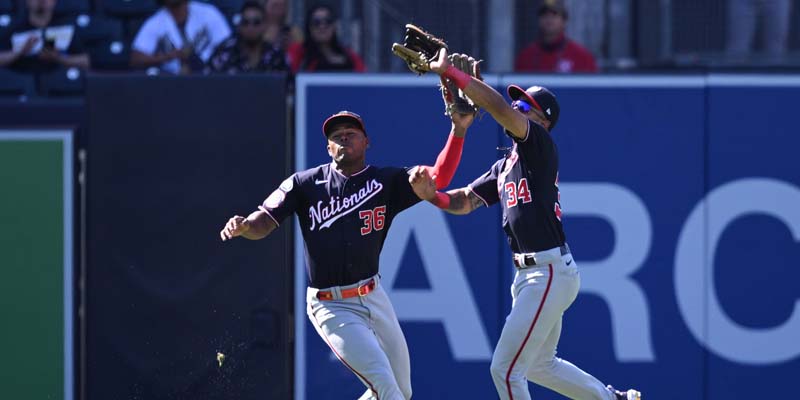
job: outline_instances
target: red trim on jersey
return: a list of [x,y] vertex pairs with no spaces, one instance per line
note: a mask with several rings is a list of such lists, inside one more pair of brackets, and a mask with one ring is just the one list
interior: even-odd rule
[[342,356],[338,353],[328,340],[322,329],[322,328],[315,316],[314,317],[315,322],[320,329],[323,339],[339,360],[349,369],[361,379],[366,382],[370,390],[375,394],[375,399],[380,400],[377,392],[371,382],[368,380],[356,370],[346,362]]
[[510,375],[513,368],[528,340],[535,326],[549,292],[551,286],[553,275],[553,268],[552,264],[549,264],[549,276],[546,288],[539,306],[527,334],[509,367],[506,377],[506,383],[508,391],[509,399],[513,400],[513,397],[510,382]]
[[488,207],[489,207],[489,205],[487,201],[476,192],[472,186],[472,184],[469,184],[468,186],[469,192],[473,194],[477,197]]
[[505,178],[511,171],[511,170],[518,160],[519,158],[517,151],[517,145],[515,141],[511,152],[504,162],[504,166],[497,179],[498,195],[499,198],[502,199],[502,195],[504,191]]

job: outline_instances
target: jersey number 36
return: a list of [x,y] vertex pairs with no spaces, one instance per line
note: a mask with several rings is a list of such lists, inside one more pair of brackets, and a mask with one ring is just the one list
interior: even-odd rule
[[386,206],[380,206],[370,210],[363,210],[359,212],[359,217],[363,220],[364,224],[360,230],[361,236],[366,235],[374,231],[378,231],[383,230],[385,222],[385,218]]

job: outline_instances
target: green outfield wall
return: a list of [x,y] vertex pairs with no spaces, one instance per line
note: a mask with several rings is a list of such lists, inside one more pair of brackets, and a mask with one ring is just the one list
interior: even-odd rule
[[0,341],[3,345],[0,366],[1,397],[9,399],[73,399],[73,370],[73,312],[72,299],[73,277],[73,222],[72,165],[73,161],[72,132],[68,130],[0,130],[0,311]]

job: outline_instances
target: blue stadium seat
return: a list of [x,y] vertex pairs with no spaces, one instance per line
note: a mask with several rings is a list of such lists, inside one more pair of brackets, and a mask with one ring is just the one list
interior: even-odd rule
[[124,20],[124,39],[126,43],[132,43],[135,38],[137,34],[148,17],[146,15],[141,17],[135,17],[128,18]]
[[31,97],[35,96],[35,80],[33,75],[21,74],[5,69],[0,69],[0,98],[25,100]]
[[119,20],[103,16],[99,14],[95,15],[90,15],[82,14],[75,16],[71,16],[58,19],[58,23],[68,24],[73,25],[76,29],[76,35],[87,44],[104,41],[123,40],[123,28],[122,24]]
[[110,41],[99,42],[88,47],[88,51],[91,59],[92,70],[98,71],[121,70],[126,70],[130,69],[130,48],[121,41],[117,40]]
[[39,75],[39,94],[48,97],[63,97],[82,96],[84,92],[84,87],[85,73],[77,68],[62,68],[54,71],[50,73],[46,73]]
[[109,15],[121,18],[142,17],[149,16],[159,8],[155,0],[102,0],[102,11]]
[[[85,14],[89,13],[91,9],[90,0],[57,0],[54,12],[54,15],[57,17],[71,15]],[[20,0],[23,2],[25,0]]]
[[0,15],[5,14],[14,14],[16,10],[15,6],[15,2],[12,0],[0,0]]
[[208,0],[210,1],[205,1],[214,5],[224,14],[229,17],[239,12],[245,0]]
[[13,14],[4,14],[0,13],[0,37],[4,40],[10,36],[13,29],[15,25],[16,21],[19,17]]

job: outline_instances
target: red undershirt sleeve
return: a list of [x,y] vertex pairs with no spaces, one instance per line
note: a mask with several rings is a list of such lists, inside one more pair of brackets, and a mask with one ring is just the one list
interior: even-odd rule
[[448,138],[447,142],[437,158],[436,163],[430,171],[430,176],[436,176],[436,184],[437,190],[447,187],[450,183],[460,162],[464,141],[464,137],[458,137],[451,133]]

